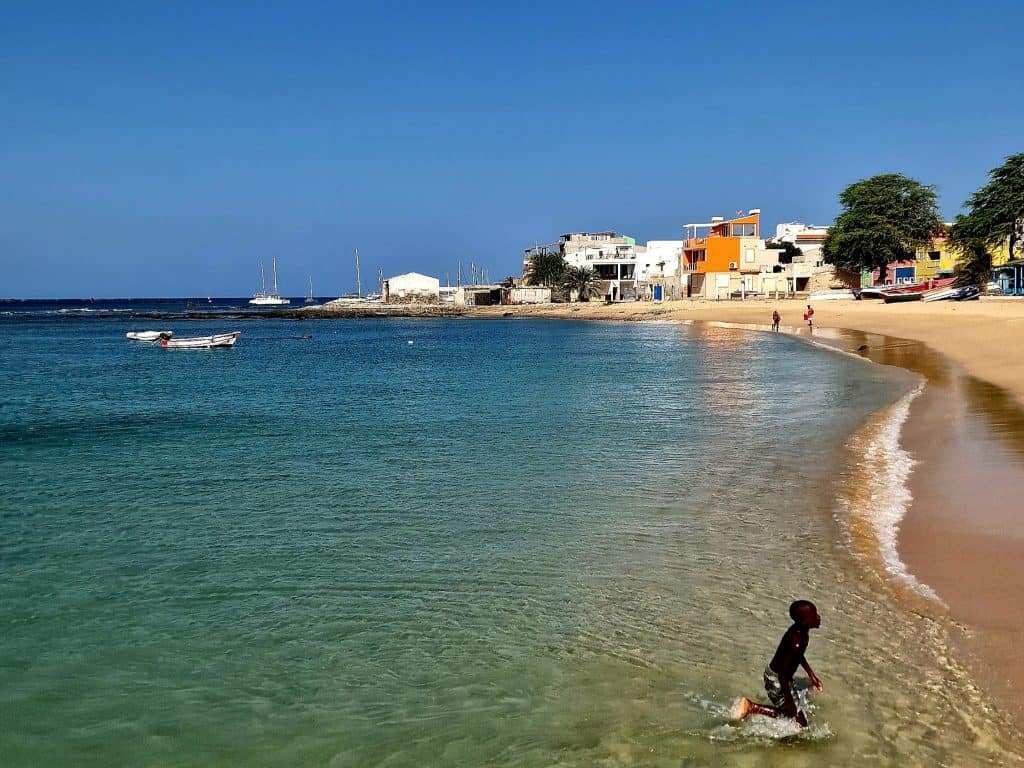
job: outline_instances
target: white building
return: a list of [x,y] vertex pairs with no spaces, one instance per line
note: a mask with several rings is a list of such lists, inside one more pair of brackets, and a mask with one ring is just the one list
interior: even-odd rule
[[636,272],[637,288],[640,298],[657,301],[678,299],[682,297],[681,268],[683,240],[656,240],[647,242],[642,251],[637,251],[636,262]]
[[599,291],[612,301],[636,296],[636,275],[637,255],[645,251],[644,246],[637,246],[634,238],[608,231],[594,233],[582,232],[562,234],[557,243],[531,247],[524,251],[524,273],[532,256],[541,253],[559,253],[570,267],[587,267],[593,269],[601,283]]
[[409,272],[386,279],[383,284],[383,303],[402,302],[413,302],[436,303],[439,299],[439,279],[414,272]]
[[821,248],[830,227],[818,225],[807,225],[800,222],[777,224],[775,242],[790,243],[802,250],[803,257],[800,263],[808,263],[814,266],[822,266]]

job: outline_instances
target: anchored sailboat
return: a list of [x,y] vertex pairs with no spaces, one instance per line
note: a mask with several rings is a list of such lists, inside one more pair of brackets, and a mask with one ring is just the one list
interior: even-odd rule
[[309,276],[309,295],[305,298],[304,303],[309,304],[317,303],[313,295],[313,288],[311,276]]
[[273,289],[272,293],[266,293],[265,276],[263,262],[260,262],[261,282],[261,287],[260,291],[253,295],[249,302],[250,305],[272,306],[289,305],[291,300],[281,297],[278,293],[276,263],[276,257],[273,261]]

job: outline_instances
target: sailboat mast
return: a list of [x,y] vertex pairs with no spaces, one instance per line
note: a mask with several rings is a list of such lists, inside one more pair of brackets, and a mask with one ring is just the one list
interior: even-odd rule
[[260,293],[263,294],[265,293],[265,278],[264,263],[260,260],[261,284]]
[[273,295],[278,297],[278,289],[276,267],[276,257],[272,260],[273,270]]
[[357,247],[355,250],[355,263],[357,283],[357,298],[361,298],[361,282],[360,267],[359,250]]

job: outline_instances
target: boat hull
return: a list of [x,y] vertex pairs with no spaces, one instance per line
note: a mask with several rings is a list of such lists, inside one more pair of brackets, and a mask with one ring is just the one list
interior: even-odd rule
[[202,337],[171,339],[165,339],[160,342],[163,347],[169,349],[195,349],[226,348],[233,347],[241,333],[236,331],[228,333]]
[[964,301],[977,300],[980,295],[980,289],[976,286],[968,286],[958,289],[956,294],[949,298],[954,301]]
[[165,339],[170,339],[173,335],[173,331],[140,331],[136,332],[130,332],[126,333],[126,339],[144,342],[156,342]]
[[920,301],[923,297],[923,293],[919,292],[909,292],[905,293],[899,293],[885,294],[882,300],[886,303],[897,303],[915,301]]
[[854,292],[850,290],[839,290],[812,294],[808,296],[808,301],[813,304],[821,301],[832,300],[853,300],[857,297]]

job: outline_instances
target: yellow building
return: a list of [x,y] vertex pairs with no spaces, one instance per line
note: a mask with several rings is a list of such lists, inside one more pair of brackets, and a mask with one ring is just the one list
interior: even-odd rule
[[947,239],[943,237],[936,237],[927,250],[916,250],[914,276],[915,282],[920,282],[941,277],[951,276],[959,257],[957,253],[951,249]]
[[[997,249],[990,250],[992,257],[992,266],[999,266],[1008,262],[1009,260],[1009,239]],[[1018,253],[1017,257],[1020,258],[1020,249],[1018,246]]]
[[[951,276],[960,258],[960,254],[951,248],[945,237],[936,237],[927,250],[919,250],[915,252],[915,263],[914,276],[916,283],[945,276]],[[1006,263],[1009,259],[1008,241],[999,247],[990,251],[992,258],[992,266],[998,266]]]

